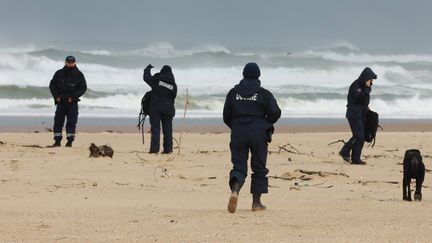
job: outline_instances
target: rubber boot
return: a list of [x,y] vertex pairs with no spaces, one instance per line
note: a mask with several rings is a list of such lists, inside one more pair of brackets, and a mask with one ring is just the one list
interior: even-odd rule
[[229,199],[228,206],[228,210],[230,213],[234,213],[236,210],[237,205],[238,201],[238,197],[240,189],[241,189],[241,185],[238,181],[234,181],[231,185],[231,195]]
[[252,211],[259,211],[267,209],[265,208],[267,207],[262,204],[260,198],[261,200],[261,193],[256,193],[254,194],[253,195],[253,200],[252,207]]

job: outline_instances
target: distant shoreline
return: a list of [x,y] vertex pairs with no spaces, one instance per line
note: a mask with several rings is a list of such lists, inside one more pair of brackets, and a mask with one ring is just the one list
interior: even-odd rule
[[[346,119],[342,118],[281,118],[276,125],[276,132],[349,132],[349,127]],[[138,118],[106,118],[80,117],[77,126],[77,130],[83,132],[100,132],[139,133],[137,126]],[[45,132],[52,128],[53,124],[53,117],[13,116],[0,116],[0,132]],[[174,127],[174,132],[196,132],[200,133],[213,132],[229,132],[229,128],[223,123],[222,118],[188,118],[184,119],[177,117],[173,121]],[[381,119],[381,124],[385,131],[432,131],[432,119]],[[149,122],[147,117],[145,125],[145,131],[149,129]]]

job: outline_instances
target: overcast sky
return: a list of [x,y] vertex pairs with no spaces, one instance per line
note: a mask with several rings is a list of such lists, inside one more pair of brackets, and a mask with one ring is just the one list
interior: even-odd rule
[[158,0],[68,0],[0,0],[0,45],[7,46],[32,44],[39,45],[46,45],[54,43],[87,43],[110,42],[151,44],[157,42],[168,42],[176,46],[190,46],[206,44],[219,44],[231,47],[281,47],[295,50],[311,48],[342,40],[350,42],[364,51],[388,53],[432,53],[432,33],[430,25],[432,21],[432,1],[422,0],[314,0],[267,0],[174,0],[170,1]]

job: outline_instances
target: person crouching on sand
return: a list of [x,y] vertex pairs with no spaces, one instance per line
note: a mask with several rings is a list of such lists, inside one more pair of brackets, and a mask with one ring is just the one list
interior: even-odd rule
[[244,183],[247,176],[247,164],[249,149],[251,152],[251,161],[252,175],[251,192],[253,195],[252,211],[265,210],[266,208],[261,202],[261,193],[268,193],[268,170],[266,166],[268,147],[268,142],[271,142],[271,136],[274,130],[273,125],[281,117],[281,111],[274,97],[271,92],[261,87],[260,74],[260,69],[256,63],[249,63],[244,67],[243,74],[244,79],[240,83],[230,90],[227,95],[223,111],[223,118],[224,122],[231,130],[231,140],[230,144],[231,156],[233,167],[230,173],[229,185],[231,189],[231,194],[228,205],[228,211],[233,214],[236,210],[239,192]]
[[347,106],[346,117],[349,123],[352,132],[352,136],[348,142],[343,146],[339,153],[339,154],[346,162],[350,162],[350,154],[352,149],[351,160],[351,164],[356,164],[358,165],[367,164],[361,160],[361,154],[363,146],[365,142],[365,118],[366,114],[369,109],[370,94],[372,85],[373,79],[377,79],[377,75],[368,67],[366,67],[355,81],[350,86],[347,98]]
[[75,57],[71,56],[67,56],[65,62],[65,66],[54,74],[54,76],[50,83],[49,87],[55,103],[56,107],[53,130],[55,143],[54,142],[53,147],[61,146],[62,135],[62,131],[65,119],[67,116],[66,128],[67,142],[65,147],[72,147],[72,143],[75,138],[75,132],[78,119],[78,106],[79,98],[87,91],[87,86],[85,78],[82,72],[77,67]]

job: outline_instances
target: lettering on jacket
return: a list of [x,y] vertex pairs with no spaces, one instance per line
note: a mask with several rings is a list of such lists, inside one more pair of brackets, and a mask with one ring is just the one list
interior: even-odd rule
[[165,87],[166,88],[170,90],[173,90],[174,88],[174,86],[166,83],[162,81],[159,81],[159,86]]
[[236,100],[252,101],[256,101],[257,99],[257,95],[259,94],[255,93],[253,96],[249,97],[243,97],[239,94],[237,92],[236,96]]

